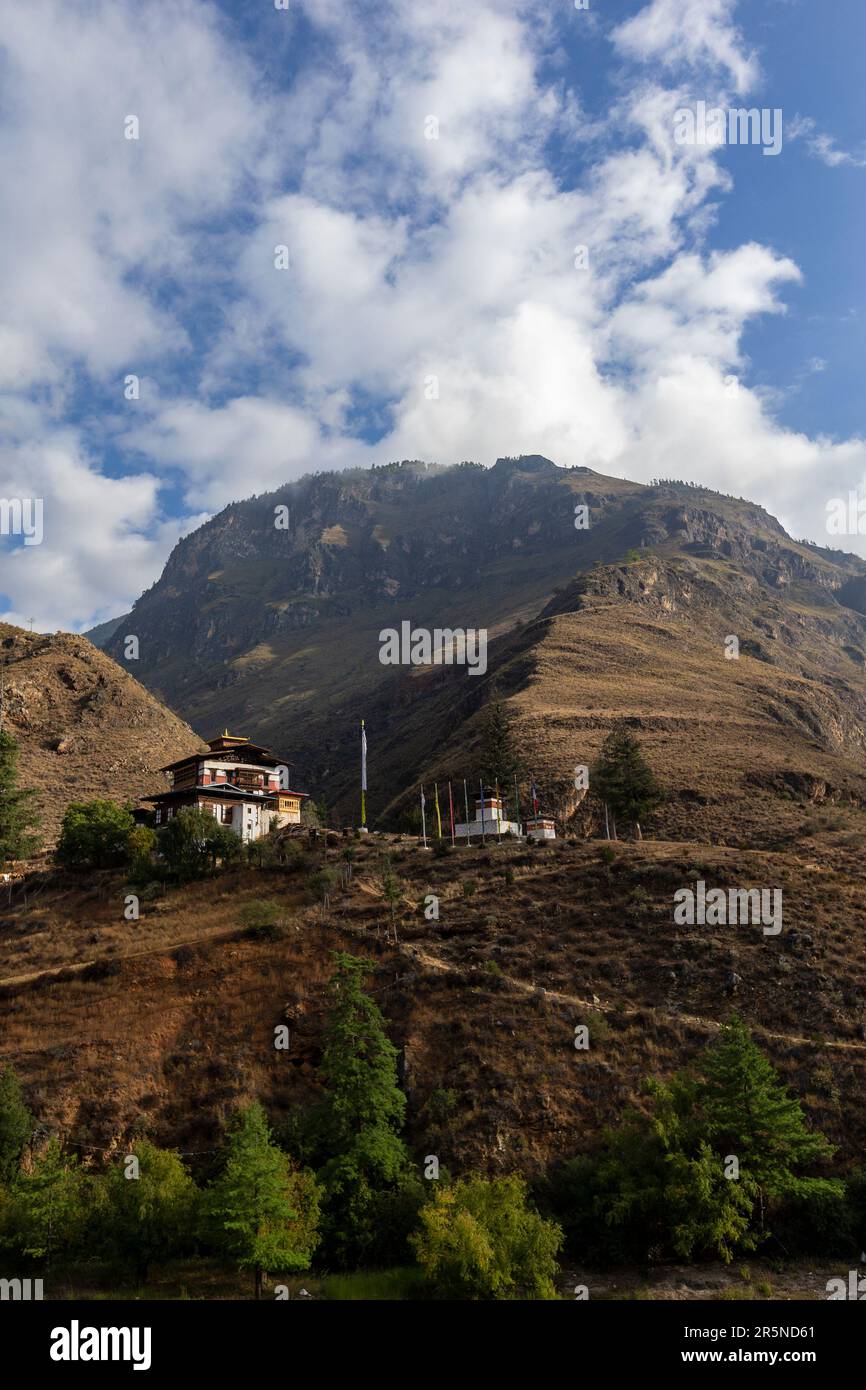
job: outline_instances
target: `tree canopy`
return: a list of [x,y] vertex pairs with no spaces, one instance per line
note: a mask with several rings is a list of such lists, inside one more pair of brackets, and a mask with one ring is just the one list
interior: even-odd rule
[[317,1174],[325,1192],[324,1209],[328,1251],[343,1265],[375,1240],[373,1226],[374,1194],[383,1189],[395,1189],[405,1175],[409,1156],[400,1136],[407,1102],[397,1083],[398,1052],[387,1036],[381,1011],[362,986],[369,967],[363,960],[342,951],[335,954],[336,968],[329,985],[331,1010],[320,1074],[325,1093],[318,1124],[320,1149],[328,1155]]
[[642,753],[638,740],[623,722],[618,722],[604,741],[599,760],[590,775],[590,790],[624,823],[634,824],[640,834],[640,821],[658,805],[661,799],[661,790]]
[[284,1272],[308,1268],[316,1244],[319,1212],[317,1186],[312,1176],[297,1169],[288,1156],[273,1143],[263,1107],[256,1101],[238,1112],[228,1137],[225,1167],[208,1191],[205,1208],[217,1245],[243,1269],[254,1270],[256,1298],[261,1298],[263,1271]]
[[35,792],[19,788],[18,781],[19,746],[16,740],[5,730],[0,730],[0,863],[28,858],[38,847],[38,834],[39,819],[34,806]]

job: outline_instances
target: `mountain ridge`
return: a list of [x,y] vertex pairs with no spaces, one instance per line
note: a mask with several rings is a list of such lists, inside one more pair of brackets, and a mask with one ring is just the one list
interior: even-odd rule
[[[790,538],[778,521],[757,504],[672,480],[636,484],[533,455],[449,468],[415,462],[309,475],[275,491],[231,505],[176,546],[161,575],[106,644],[121,663],[126,632],[139,636],[139,679],[202,733],[225,723],[281,749],[295,763],[299,784],[325,798],[340,818],[354,816],[358,720],[366,717],[375,781],[369,800],[374,816],[399,814],[414,782],[450,772],[471,775],[477,752],[477,714],[495,684],[505,685],[527,743],[558,807],[567,805],[567,760],[590,762],[597,740],[581,738],[581,729],[604,730],[616,716],[641,719],[619,690],[598,701],[623,651],[645,648],[640,663],[648,672],[662,643],[671,655],[701,634],[707,646],[688,676],[693,695],[671,689],[669,703],[696,706],[700,682],[717,680],[727,635],[737,635],[740,647],[737,726],[763,727],[770,747],[779,727],[792,735],[803,775],[859,798],[866,702],[866,564],[856,557]],[[448,667],[388,668],[379,663],[379,632],[406,619],[421,627],[486,627],[491,670],[481,679]],[[593,680],[580,686],[580,705],[562,708],[554,687],[568,684],[578,656],[564,633],[579,633],[595,664]],[[532,702],[571,734],[534,754]],[[775,786],[783,770],[774,760],[763,781]],[[651,613],[664,625],[653,637],[645,623]],[[731,683],[723,676],[717,694],[724,706]],[[749,753],[752,796],[759,770]],[[580,506],[587,508],[587,529],[577,527]],[[666,680],[662,670],[652,676],[657,692]],[[285,527],[273,524],[282,507]],[[835,755],[845,766],[827,769]]]

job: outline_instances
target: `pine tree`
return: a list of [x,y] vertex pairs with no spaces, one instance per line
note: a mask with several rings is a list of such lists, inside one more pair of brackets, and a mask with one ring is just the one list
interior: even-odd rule
[[18,789],[18,766],[19,748],[16,740],[5,730],[0,730],[0,864],[7,861],[24,859],[33,854],[38,846],[38,837],[34,832],[38,829],[39,821],[33,806],[34,791]]
[[311,1175],[295,1168],[289,1158],[273,1143],[263,1107],[257,1102],[239,1111],[229,1136],[225,1168],[209,1189],[205,1205],[219,1246],[236,1261],[239,1269],[254,1269],[256,1299],[261,1299],[263,1271],[301,1270],[308,1267],[317,1242],[318,1208],[318,1189]]
[[329,986],[332,1009],[320,1073],[325,1091],[320,1133],[322,1146],[329,1156],[317,1175],[325,1190],[324,1206],[329,1251],[337,1261],[345,1265],[373,1241],[372,1216],[376,1192],[395,1187],[405,1173],[408,1155],[400,1135],[407,1101],[397,1084],[397,1049],[386,1036],[383,1015],[362,986],[369,967],[363,960],[340,951],[335,955],[336,969]]
[[18,1172],[21,1157],[34,1129],[34,1119],[24,1102],[20,1081],[11,1066],[7,1065],[0,1073],[0,1182],[10,1182]]
[[640,820],[661,801],[661,791],[652,772],[644,758],[638,741],[623,722],[618,722],[604,741],[599,761],[590,776],[590,787],[614,816],[613,836],[616,840],[616,817],[627,823],[634,823],[639,838],[642,838]]
[[481,772],[484,780],[492,789],[498,784],[502,797],[509,798],[515,777],[520,774],[520,762],[514,739],[513,717],[508,707],[497,693],[484,709],[481,722]]
[[705,1079],[698,1096],[706,1137],[717,1153],[737,1156],[740,1172],[758,1185],[759,1225],[763,1230],[766,1201],[840,1195],[842,1185],[834,1180],[805,1176],[799,1171],[831,1158],[835,1149],[822,1134],[809,1131],[800,1102],[789,1095],[768,1059],[764,1056],[741,1019],[735,1016],[705,1055],[703,1069]]

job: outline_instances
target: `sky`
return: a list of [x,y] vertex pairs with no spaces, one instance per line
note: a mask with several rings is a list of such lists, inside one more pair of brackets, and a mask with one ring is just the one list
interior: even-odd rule
[[[121,613],[157,579],[175,541],[229,503],[314,471],[413,458],[446,464],[528,453],[644,482],[659,476],[693,480],[762,503],[795,535],[866,556],[866,533],[828,534],[828,506],[866,487],[866,258],[863,253],[866,128],[862,63],[866,24],[864,0],[588,0],[441,0],[435,5],[374,0],[0,0],[0,618],[42,631],[80,630]],[[728,111],[765,113],[758,143],[737,143]],[[700,141],[700,105],[723,114],[724,139]]]

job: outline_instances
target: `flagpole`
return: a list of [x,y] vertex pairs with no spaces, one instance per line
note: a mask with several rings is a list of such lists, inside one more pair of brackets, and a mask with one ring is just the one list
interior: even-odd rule
[[496,818],[497,822],[497,838],[501,844],[501,800],[498,779],[495,780],[495,790],[497,814]]
[[450,827],[452,848],[455,844],[455,831],[454,812],[451,781],[449,779],[448,785],[449,805]]
[[420,792],[422,824],[422,832],[423,848],[427,848],[426,826],[425,805],[426,805],[423,788],[423,784],[421,784]]
[[465,812],[467,829],[466,839],[467,847],[470,847],[471,837],[469,828],[470,824],[469,814],[468,797],[467,784],[466,779],[463,779]]
[[515,773],[514,780],[516,807],[516,817],[518,829],[518,834],[522,834],[520,806],[519,791],[517,775]]
[[366,756],[366,743],[365,724],[363,718],[361,721],[361,829],[366,830],[366,801],[367,779]]
[[437,824],[437,838],[441,840],[442,836],[441,817],[438,796],[438,783],[434,783],[434,791],[435,805]]
[[479,782],[481,798],[480,810],[481,816],[482,839],[483,843],[486,839],[484,816],[484,804],[483,781],[481,778]]

